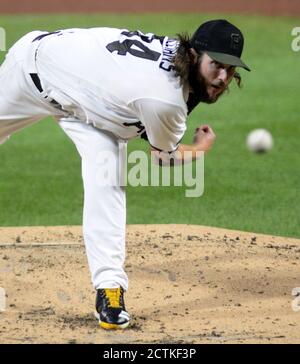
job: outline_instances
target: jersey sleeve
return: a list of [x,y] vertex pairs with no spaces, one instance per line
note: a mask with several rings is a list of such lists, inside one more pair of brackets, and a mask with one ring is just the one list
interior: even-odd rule
[[148,140],[151,146],[161,151],[168,152],[172,152],[176,150],[186,130],[186,118],[187,114],[185,109],[179,106],[164,102],[159,100],[147,98],[148,99],[140,99],[133,101],[131,105],[137,116],[145,127]]

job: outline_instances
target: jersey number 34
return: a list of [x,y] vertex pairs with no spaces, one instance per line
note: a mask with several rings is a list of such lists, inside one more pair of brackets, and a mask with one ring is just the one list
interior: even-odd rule
[[[151,43],[154,39],[158,39],[162,42],[163,37],[159,37],[155,35],[151,34],[150,36],[144,34],[138,31],[133,31],[129,32],[124,30],[121,34],[129,37],[122,42],[116,41],[109,43],[106,47],[111,53],[117,51],[119,55],[124,56],[128,53],[136,57],[145,59],[153,61],[157,61],[162,53],[149,49],[144,43]],[[137,35],[141,40],[135,39],[129,39]]]

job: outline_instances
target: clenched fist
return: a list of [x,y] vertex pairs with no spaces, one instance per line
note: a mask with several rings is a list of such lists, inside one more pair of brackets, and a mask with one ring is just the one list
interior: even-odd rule
[[208,151],[212,146],[215,140],[216,136],[214,132],[210,126],[208,125],[202,125],[197,128],[196,128],[194,137],[193,142],[197,149],[203,151]]

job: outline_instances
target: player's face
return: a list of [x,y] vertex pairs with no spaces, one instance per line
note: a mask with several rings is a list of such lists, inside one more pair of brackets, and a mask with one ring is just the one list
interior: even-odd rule
[[233,77],[235,71],[235,67],[230,65],[220,63],[214,60],[205,53],[204,53],[199,66],[199,71],[206,84],[207,92],[211,100],[217,100],[222,93],[226,90]]
[[195,72],[194,76],[197,80],[198,85],[202,96],[202,101],[208,103],[213,103],[217,101],[219,97],[223,94],[228,87],[233,78],[235,71],[235,67],[230,65],[220,63],[214,60],[205,53],[204,53],[202,57],[196,61],[195,68]]

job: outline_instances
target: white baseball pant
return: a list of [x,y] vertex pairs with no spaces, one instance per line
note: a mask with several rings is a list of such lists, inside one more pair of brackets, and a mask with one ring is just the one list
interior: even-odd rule
[[119,157],[118,138],[112,134],[66,116],[65,112],[58,110],[46,100],[36,87],[29,75],[34,55],[34,45],[30,42],[42,32],[37,31],[29,33],[23,37],[12,47],[0,69],[0,144],[6,141],[10,135],[31,124],[51,115],[57,119],[62,128],[75,144],[82,161],[82,174],[84,189],[83,231],[88,261],[94,288],[113,288],[121,286],[126,290],[128,289],[128,278],[124,270],[125,250],[126,208],[125,192],[124,188],[119,186],[102,186],[97,175],[101,174],[101,162],[99,165],[99,157],[103,153],[110,153],[118,163]]

